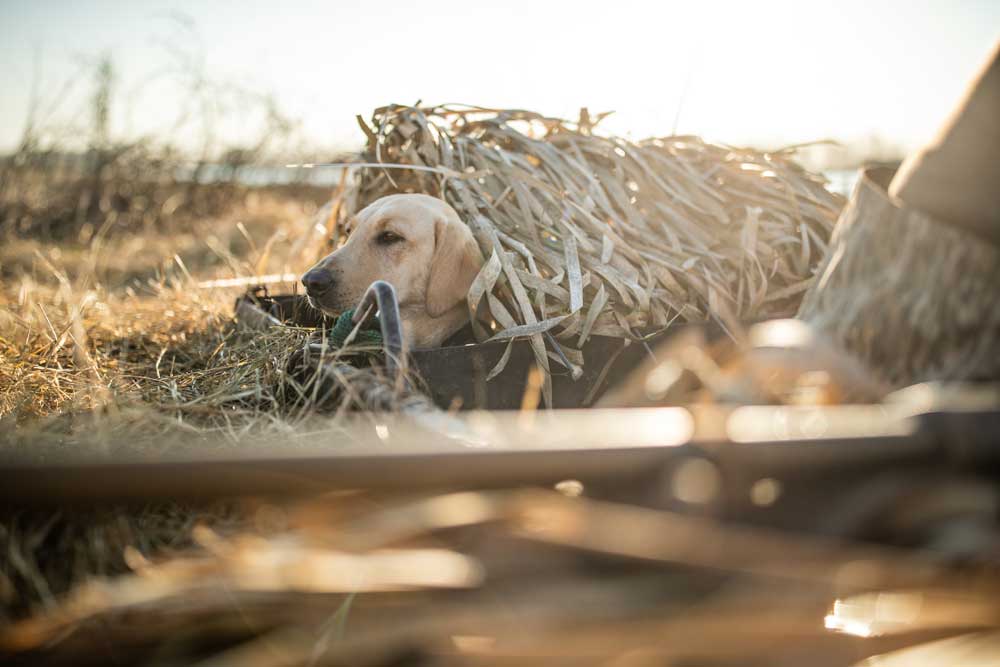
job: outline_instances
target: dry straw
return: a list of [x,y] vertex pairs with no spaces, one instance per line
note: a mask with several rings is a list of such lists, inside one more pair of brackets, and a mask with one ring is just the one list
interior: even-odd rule
[[[709,144],[693,136],[633,142],[595,135],[587,114],[574,124],[525,111],[446,107],[389,107],[375,112],[363,161],[387,166],[357,170],[357,178],[337,192],[334,220],[341,221],[380,196],[399,191],[425,192],[445,197],[472,227],[488,261],[469,293],[470,308],[482,307],[496,327],[478,332],[482,339],[528,336],[544,371],[551,362],[581,366],[580,346],[592,334],[637,338],[679,321],[752,319],[793,313],[822,255],[842,200],[826,190],[822,180],[792,163],[790,150],[770,154]],[[26,277],[0,294],[0,436],[5,450],[45,457],[102,448],[110,455],[222,444],[246,446],[250,437],[304,432],[323,383],[297,382],[286,373],[290,355],[310,337],[305,329],[279,328],[263,332],[232,325],[232,291],[198,288],[182,262],[132,292],[97,285],[98,256],[115,260],[94,241],[90,248],[94,269],[75,279],[44,261],[45,284]],[[68,523],[63,552],[79,547],[80,553],[61,561],[72,570],[64,575],[32,563],[33,549],[57,534],[44,524],[19,526],[6,522],[0,546],[22,556],[23,571],[0,570],[29,601],[47,597],[88,572],[115,570],[105,558],[103,536],[79,540]],[[335,353],[328,367],[345,389],[333,398],[329,429],[346,409],[408,409],[409,397],[379,390],[378,378],[349,366]],[[291,226],[284,237],[297,240],[286,264],[275,264],[269,240],[253,267],[227,255],[222,257],[238,276],[294,268],[315,237],[303,226]],[[545,372],[542,392],[552,393]]]
[[584,362],[578,350],[592,334],[638,339],[677,320],[698,322],[713,318],[732,329],[733,322],[793,314],[823,255],[844,199],[826,189],[824,179],[801,168],[792,159],[795,147],[771,153],[712,144],[693,136],[676,136],[635,142],[594,134],[594,122],[585,109],[576,124],[527,111],[446,105],[435,107],[388,106],[375,110],[370,125],[358,118],[368,142],[361,159],[367,165],[333,202],[339,223],[379,197],[396,192],[423,192],[445,198],[471,226],[487,261],[467,296],[470,311],[488,312],[493,332],[477,326],[479,338],[499,340],[528,336],[546,380],[543,392],[550,399],[549,360],[577,367]]

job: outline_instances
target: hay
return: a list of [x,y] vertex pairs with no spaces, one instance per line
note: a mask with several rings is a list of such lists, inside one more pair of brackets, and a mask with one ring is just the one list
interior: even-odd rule
[[154,296],[118,295],[93,291],[77,300],[75,294],[48,295],[39,287],[18,310],[19,346],[7,341],[9,352],[0,371],[4,387],[5,412],[17,412],[22,418],[56,413],[124,410],[131,407],[150,406],[177,420],[200,426],[219,425],[210,413],[238,408],[260,412],[279,407],[283,397],[265,388],[274,386],[293,347],[306,338],[306,330],[288,329],[266,333],[242,331],[232,323],[230,298],[208,292],[191,290],[182,283],[175,286],[157,285]]
[[58,288],[26,279],[18,294],[0,313],[0,433],[5,436],[1,452],[52,445],[66,449],[86,444],[102,454],[113,454],[119,446],[134,455],[160,451],[166,441],[178,446],[198,446],[207,441],[237,444],[259,431],[291,431],[320,410],[333,413],[362,409],[391,410],[406,397],[402,391],[367,391],[387,382],[371,365],[375,350],[361,346],[347,350],[325,349],[323,362],[352,370],[320,376],[289,372],[305,343],[322,332],[291,326],[260,328],[245,325],[233,316],[233,300],[238,291],[197,289],[192,278],[181,275],[150,284],[140,292],[128,288],[124,294],[100,287],[80,290],[64,278]]
[[[296,327],[253,329],[233,320],[233,299],[243,289],[203,289],[177,265],[160,280],[119,290],[96,283],[90,273],[71,279],[60,266],[47,265],[48,275],[37,280],[27,275],[0,293],[0,457],[45,464],[78,458],[114,460],[168,456],[238,447],[241,451],[280,443],[291,450],[299,445],[295,436],[321,431],[336,435],[340,415],[347,411],[411,409],[414,398],[365,365],[372,355],[367,351],[344,353],[328,350],[328,373],[314,377],[289,372],[294,356],[314,331]],[[155,506],[104,506],[91,510],[32,511],[11,507],[0,513],[0,623],[52,604],[74,586],[94,576],[116,575],[128,571],[123,550],[127,547],[147,558],[163,557],[190,543],[191,528],[196,522],[221,528],[244,525],[246,516],[230,507],[212,508],[163,504]],[[346,438],[329,437],[330,447],[343,447]]]
[[81,583],[96,578],[112,577],[130,572],[127,555],[130,550],[147,557],[167,558],[193,546],[191,535],[195,526],[204,525],[225,533],[245,528],[248,522],[246,511],[234,502],[195,507],[167,503],[82,509],[64,508],[56,510],[6,509],[0,517],[0,550],[5,556],[0,562],[0,623],[58,605],[65,593]]
[[[575,125],[522,111],[396,107],[377,110],[364,161],[389,164],[387,168],[366,169],[336,194],[334,221],[341,221],[375,198],[396,191],[427,192],[445,197],[471,225],[488,261],[468,297],[472,308],[482,305],[494,321],[494,330],[479,329],[479,339],[529,336],[543,371],[550,362],[580,366],[583,357],[574,349],[595,333],[636,339],[676,321],[737,320],[793,313],[821,255],[841,202],[782,152],[771,154],[712,145],[690,136],[634,143],[597,136],[586,117]],[[345,410],[370,409],[426,412],[426,403],[333,355],[325,373],[297,378],[287,372],[291,358],[312,333],[302,328],[251,330],[232,322],[234,289],[197,290],[198,279],[220,277],[219,260],[231,269],[223,277],[303,270],[320,248],[312,220],[280,206],[264,232],[273,236],[257,244],[240,224],[207,222],[184,239],[203,239],[212,252],[195,255],[164,219],[162,230],[127,228],[77,244],[62,240],[63,260],[26,238],[6,236],[30,250],[2,254],[3,270],[15,272],[0,294],[0,451],[39,458],[72,454],[161,454],[176,448],[243,447],[278,436],[291,448],[297,433],[312,427],[317,406],[333,414],[316,427],[333,430]],[[87,573],[113,571],[121,565],[117,546],[113,568],[103,561],[107,538],[61,539],[54,556],[72,565],[72,575],[6,576],[29,603],[45,599],[44,580],[54,596]],[[121,543],[142,543],[151,523],[138,523]],[[137,270],[139,250],[167,263]],[[22,544],[19,523],[7,520],[5,538]],[[89,518],[66,526],[67,536],[87,532]],[[111,523],[142,518],[124,510]],[[71,250],[81,270],[66,269]],[[21,559],[34,568],[30,548]],[[547,372],[542,392],[551,399]]]
[[[542,491],[524,490],[395,496],[363,494],[317,498],[294,505],[261,505],[256,513],[268,519],[229,537],[201,527],[194,535],[198,548],[161,561],[130,554],[131,575],[82,585],[57,608],[0,630],[0,655],[20,664],[76,664],[101,660],[118,664],[327,665],[470,665],[501,664],[648,665],[680,664],[845,665],[888,650],[887,640],[903,645],[954,632],[994,627],[998,609],[996,569],[977,558],[958,567],[917,548],[904,549],[712,519]],[[874,495],[869,488],[841,496],[869,510],[891,506],[902,498],[928,499],[942,493],[920,477],[897,477]],[[919,601],[922,617],[882,620],[870,611],[878,600]],[[869,639],[831,632],[830,620],[853,621],[877,635]],[[923,522],[934,521],[938,504],[930,502],[903,514]],[[950,494],[968,498],[967,480]],[[981,526],[983,540],[993,535],[988,526]],[[817,518],[800,507],[798,515]]]
[[232,302],[228,295],[164,287],[159,298],[95,295],[92,309],[62,317],[52,302],[35,305],[36,311],[48,315],[52,328],[23,323],[23,346],[0,339],[5,352],[0,362],[0,434],[6,437],[0,450],[40,458],[51,454],[148,455],[178,449],[244,445],[250,439],[291,433],[320,413],[338,416],[350,410],[392,411],[413,401],[413,391],[398,388],[371,362],[378,358],[372,348],[325,349],[320,360],[327,373],[304,372],[299,357],[306,341],[321,334],[309,329],[285,326],[263,330],[243,326],[232,318]]
[[[335,435],[340,414],[359,409],[404,410],[413,405],[412,396],[397,390],[374,369],[354,367],[367,361],[368,353],[340,354],[329,350],[328,373],[315,377],[290,375],[293,356],[313,332],[293,327],[258,330],[242,327],[232,319],[232,292],[200,290],[183,281],[152,286],[146,294],[113,294],[100,289],[86,293],[34,284],[21,303],[6,304],[8,320],[0,331],[0,456],[43,464],[80,458],[116,460],[177,455],[238,447],[241,451],[280,443],[291,450],[299,445],[295,436],[320,431]],[[53,604],[74,586],[93,577],[126,573],[125,547],[150,558],[168,556],[175,549],[189,545],[192,525],[201,523],[219,528],[242,526],[247,518],[231,507],[212,508],[162,503],[156,506],[103,506],[93,510],[31,511],[8,507],[0,516],[0,622]],[[331,448],[344,446],[346,438],[329,437]]]
[[[484,307],[493,321],[493,332],[480,328],[479,338],[529,336],[540,366],[583,364],[577,348],[594,333],[636,339],[678,320],[699,321],[714,317],[730,328],[735,320],[778,316],[793,313],[821,255],[842,200],[792,161],[790,150],[770,154],[709,144],[693,136],[631,142],[596,135],[586,113],[576,125],[527,112],[445,107],[387,107],[375,112],[365,160],[400,168],[360,169],[358,179],[336,193],[334,219],[342,221],[376,197],[395,191],[423,191],[444,196],[472,226],[488,260],[469,294],[470,308]],[[104,250],[110,239],[91,242],[90,274],[73,276],[38,256],[49,281],[24,276],[6,289],[0,319],[0,415],[20,422],[44,415],[143,410],[158,416],[146,424],[153,433],[164,421],[172,428],[224,430],[237,442],[248,424],[295,420],[298,388],[285,382],[284,365],[310,332],[292,328],[263,333],[243,331],[231,323],[233,291],[193,289],[194,280],[180,258],[143,285],[124,291],[99,284],[103,263],[119,260]],[[315,227],[304,220],[282,232],[288,248],[280,265],[277,232],[253,261],[220,254],[236,275],[304,267]]]
[[[591,118],[584,109],[577,124],[522,110],[497,110],[449,105],[436,107],[388,106],[375,110],[370,127],[358,118],[368,142],[362,160],[368,165],[334,202],[336,218],[341,222],[379,197],[396,192],[424,192],[446,199],[471,226],[488,261],[467,296],[471,312],[483,305],[494,321],[493,339],[528,335],[539,366],[549,372],[549,357],[542,333],[551,333],[571,363],[583,363],[575,352],[592,334],[635,339],[674,322],[716,319],[731,327],[735,321],[793,315],[823,255],[843,199],[824,188],[825,180],[792,162],[793,148],[771,153],[712,144],[692,136],[677,136],[634,142],[594,134]],[[481,340],[490,335],[479,326]]]

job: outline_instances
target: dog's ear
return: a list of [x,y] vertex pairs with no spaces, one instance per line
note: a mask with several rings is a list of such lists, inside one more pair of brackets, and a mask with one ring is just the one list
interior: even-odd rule
[[432,317],[439,317],[465,299],[468,291],[482,265],[482,257],[477,243],[462,222],[456,219],[441,218],[435,221],[435,247],[427,287],[426,306],[428,314]]

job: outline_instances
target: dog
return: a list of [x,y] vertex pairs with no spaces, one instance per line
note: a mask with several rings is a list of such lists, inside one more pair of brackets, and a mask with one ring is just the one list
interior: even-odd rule
[[310,304],[327,314],[335,316],[356,306],[371,283],[377,280],[387,281],[394,286],[399,304],[405,344],[411,349],[436,347],[467,324],[470,318],[465,298],[484,261],[470,230],[452,207],[442,200],[424,194],[397,194],[380,198],[362,210],[346,224],[347,240],[343,246],[322,259],[301,277]]

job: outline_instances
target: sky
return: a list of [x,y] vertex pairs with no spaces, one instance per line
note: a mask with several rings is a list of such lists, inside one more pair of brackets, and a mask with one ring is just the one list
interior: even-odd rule
[[[112,112],[112,130],[119,137],[166,133],[173,126],[190,93],[163,73],[180,53],[195,57],[206,77],[273,94],[282,109],[301,122],[300,140],[317,150],[357,147],[363,140],[354,118],[386,103],[447,102],[534,109],[550,115],[575,118],[580,107],[616,113],[605,122],[605,131],[635,138],[681,132],[729,143],[770,146],[829,138],[850,142],[873,137],[908,150],[927,138],[941,122],[1000,35],[1000,4],[997,0],[792,2],[692,0],[686,2],[576,1],[445,2],[256,0],[229,1],[0,0],[0,151],[12,148],[20,139],[34,89],[53,119],[76,124],[90,85],[86,68],[102,52],[114,59],[119,103]],[[216,129],[236,143],[253,133],[254,124],[238,105],[220,110]]]

